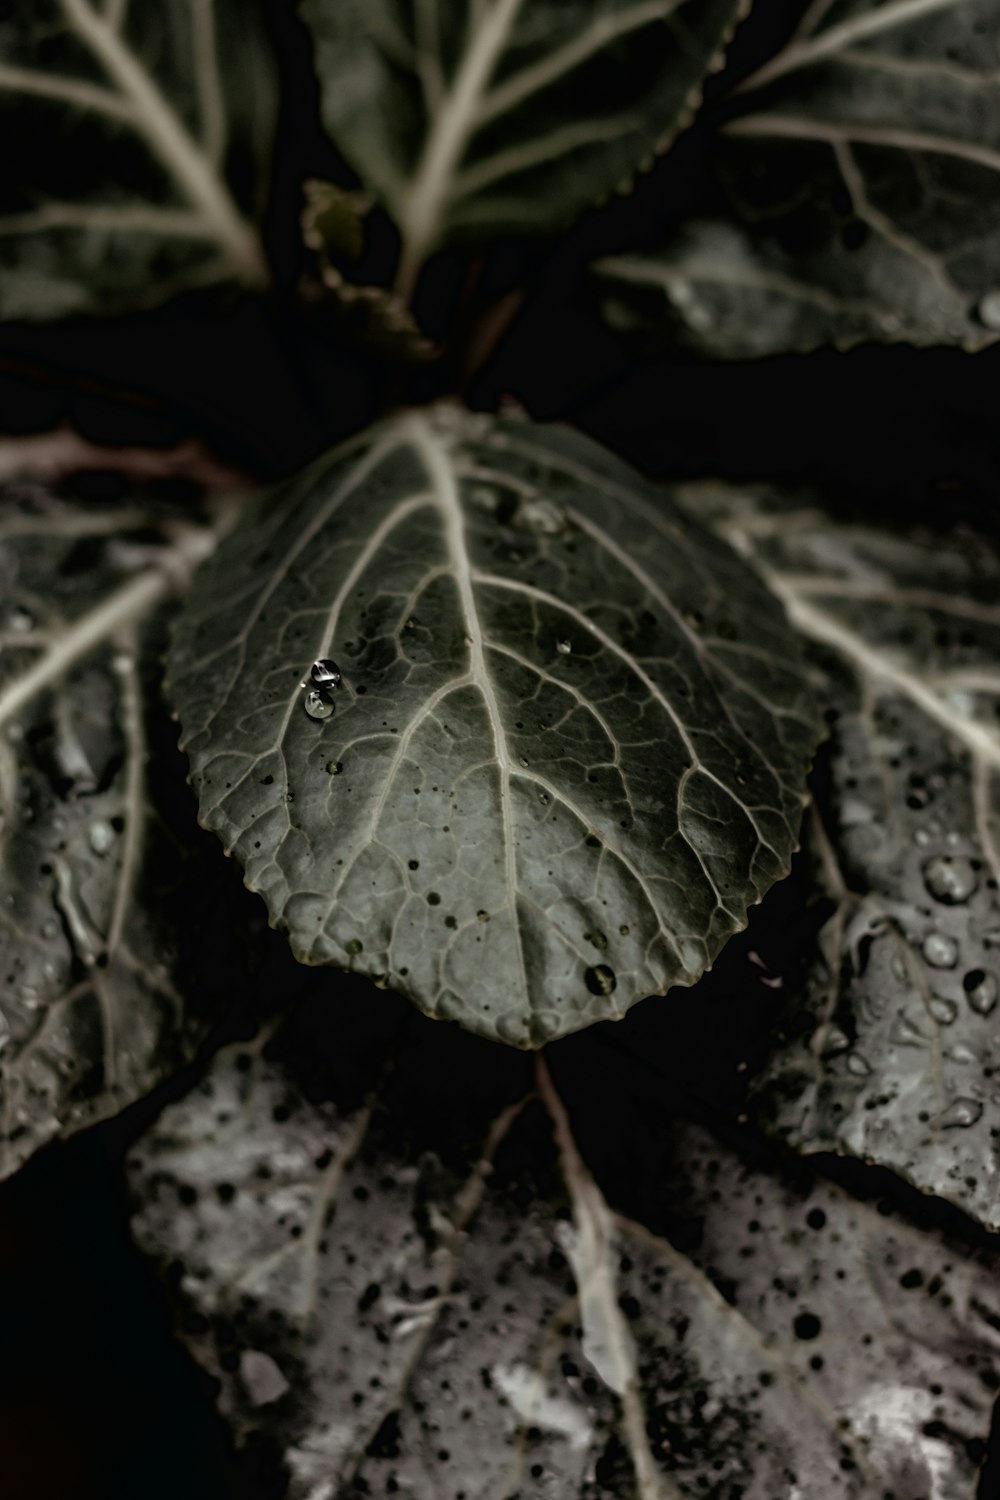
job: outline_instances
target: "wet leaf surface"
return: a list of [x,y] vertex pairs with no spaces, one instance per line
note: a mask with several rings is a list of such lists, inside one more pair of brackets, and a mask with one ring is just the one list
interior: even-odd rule
[[995,341],[1000,327],[1000,72],[1000,21],[991,0],[910,0],[884,5],[862,0],[812,6],[789,44],[741,85],[748,111],[732,120],[718,143],[717,169],[734,203],[735,222],[704,220],[685,226],[659,250],[611,257],[599,264],[606,314],[617,328],[638,334],[645,344],[684,344],[716,358],[749,358],[833,344],[841,348],[872,339],[981,348]]
[[[525,1047],[623,1013],[639,998],[696,980],[773,882],[787,872],[800,821],[805,771],[819,732],[811,693],[780,608],[735,556],[605,451],[569,432],[442,411],[393,419],[356,440],[248,511],[198,578],[175,633],[168,671],[204,823],[217,831],[303,962],[347,966],[400,990],[426,1012]],[[336,660],[344,681],[328,691],[310,673],[315,658]]]
[[484,240],[500,231],[548,231],[626,184],[690,121],[704,76],[720,64],[723,45],[746,7],[738,0],[702,0],[701,4],[662,0],[558,4],[501,0],[490,6],[471,0],[428,0],[413,7],[394,0],[307,0],[301,11],[313,37],[325,124],[332,138],[396,221],[404,240],[399,289],[408,293],[426,255],[456,237]]
[[9,319],[52,318],[146,308],[182,290],[227,280],[259,287],[267,280],[267,267],[254,223],[264,208],[277,99],[273,69],[257,4],[234,6],[227,0],[154,8],[113,0],[44,0],[30,6],[8,7],[0,21],[0,114],[17,146],[0,169],[0,316]]
[[721,529],[761,563],[813,650],[832,718],[829,758],[809,828],[816,896],[831,908],[811,972],[794,998],[783,1041],[762,1076],[758,1106],[770,1125],[800,1151],[843,1151],[885,1165],[925,1190],[947,1198],[995,1229],[1000,1179],[1000,1058],[996,1028],[1000,970],[1000,668],[1000,562],[993,547],[976,534],[895,533],[833,522],[817,510],[714,492]]
[[[596,1179],[578,1141],[601,1132],[605,1101],[580,1092],[577,1040],[548,1049],[538,1075],[521,1055],[436,1027],[392,1001],[377,1019],[361,995],[346,998],[336,1046],[325,1005],[304,1004],[282,1032],[220,1053],[201,1086],[167,1111],[136,1147],[130,1162],[137,1241],[172,1282],[179,1325],[196,1359],[219,1381],[219,1405],[245,1449],[281,1456],[292,1499],[402,1493],[418,1500],[451,1495],[668,1499],[741,1493],[751,1500],[895,1495],[896,1500],[972,1500],[1000,1369],[996,1257],[909,1225],[880,1205],[861,1204],[804,1170],[787,1177],[661,1112],[614,1138],[610,1175]],[[627,1169],[636,1148],[646,1161],[655,1134],[658,1170],[642,1175]],[[627,1218],[616,1202],[623,1174],[633,1190]]]
[[207,1026],[218,991],[214,961],[241,951],[241,937],[225,935],[230,908],[217,928],[212,920],[223,904],[213,854],[195,824],[172,726],[159,702],[160,661],[173,591],[210,544],[208,528],[136,507],[105,510],[61,499],[42,485],[12,481],[4,487],[0,525],[0,845],[0,1175],[7,1175],[44,1143],[123,1109],[187,1060]]

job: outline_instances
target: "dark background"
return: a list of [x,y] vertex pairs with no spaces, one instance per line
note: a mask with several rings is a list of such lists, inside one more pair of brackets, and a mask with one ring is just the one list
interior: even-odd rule
[[[501,307],[509,326],[498,347],[471,375],[448,356],[421,367],[392,366],[302,306],[293,293],[302,265],[295,232],[299,182],[310,174],[351,182],[315,124],[314,90],[303,36],[285,6],[273,4],[272,33],[291,84],[281,124],[269,240],[279,279],[274,295],[220,307],[203,297],[183,299],[153,315],[102,322],[0,327],[0,434],[42,433],[64,422],[98,444],[163,447],[194,436],[222,459],[262,481],[277,480],[370,419],[389,398],[424,400],[460,385],[471,404],[489,408],[512,396],[537,419],[571,421],[658,478],[717,476],[820,486],[836,506],[945,528],[964,518],[996,534],[1000,347],[972,357],[953,350],[876,347],[723,365],[680,356],[638,358],[600,322],[586,267],[597,254],[653,243],[671,217],[723,207],[708,153],[712,126],[725,112],[725,86],[772,52],[802,9],[801,0],[770,0],[765,13],[740,35],[700,121],[630,197],[592,214],[556,243],[499,243],[480,259],[447,254],[430,267],[417,301],[422,323],[437,337]],[[172,1339],[165,1295],[129,1242],[122,1162],[130,1140],[194,1073],[118,1120],[42,1153],[0,1191],[0,1473],[5,1500],[202,1500],[251,1500],[274,1494],[273,1467],[265,1454],[238,1461],[211,1406],[211,1386]],[[793,878],[773,894],[702,985],[669,1003],[649,1001],[615,1031],[611,1065],[583,1037],[560,1045],[566,1087],[585,1098],[597,1067],[605,1102],[614,1086],[658,1094],[725,1129],[741,1107],[735,1062],[760,1056],[780,1002],[747,955],[757,951],[774,971],[791,976],[822,913],[805,911]],[[911,1211],[978,1241],[975,1227],[862,1166],[826,1163],[856,1191],[891,1193]],[[375,216],[357,277],[388,280],[395,251],[393,231]],[[63,481],[74,492],[111,500],[131,485],[111,465]],[[669,1020],[665,1062],[637,1085],[637,1060],[664,1034]],[[197,478],[154,481],[173,496],[197,493]],[[980,1494],[1000,1493],[995,1459]]]

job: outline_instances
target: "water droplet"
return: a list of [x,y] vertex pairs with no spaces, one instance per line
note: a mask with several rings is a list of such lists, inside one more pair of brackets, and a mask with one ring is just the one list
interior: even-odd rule
[[571,654],[572,650],[572,646],[571,642],[565,639],[559,639],[556,644],[556,649],[558,653],[565,655]]
[[607,965],[599,964],[587,968],[585,972],[585,981],[588,989],[595,995],[608,996],[616,989],[617,981],[614,971]]
[[925,960],[932,966],[938,968],[953,968],[957,962],[958,956],[958,946],[954,939],[944,934],[937,932],[930,932],[925,939],[922,950]]
[[985,327],[991,330],[1000,330],[1000,291],[992,290],[984,295],[979,301],[977,309],[979,319]]
[[523,756],[519,756],[519,763],[523,768],[527,768],[529,764],[527,757]]
[[22,606],[16,606],[10,612],[8,618],[8,625],[11,631],[18,633],[29,633],[34,627],[36,622],[31,612]]
[[91,849],[95,854],[104,855],[111,849],[115,840],[115,834],[111,825],[103,819],[96,819],[90,824],[88,830],[88,841]]
[[596,930],[584,934],[585,940],[600,951],[607,949],[607,937],[601,930]]
[[941,1025],[951,1025],[955,1020],[958,1013],[958,1007],[952,1000],[935,996],[930,998],[928,1005],[929,1012],[937,1023]]
[[847,1070],[855,1076],[860,1077],[868,1076],[871,1072],[871,1067],[867,1060],[856,1052],[852,1052],[847,1058],[846,1063]]
[[345,943],[345,950],[348,955],[355,956],[363,951],[363,944],[361,940],[356,938],[352,938]]
[[629,936],[630,929],[627,924],[621,924],[619,927],[619,931],[620,935],[625,936]]
[[844,1051],[850,1046],[850,1040],[844,1031],[837,1024],[819,1027],[813,1037],[813,1045],[818,1048],[822,1056],[832,1056]]
[[11,1036],[11,1030],[9,1022],[4,1012],[0,1009],[0,1051],[2,1051],[9,1041]]
[[927,830],[923,829],[918,829],[914,834],[914,841],[918,847],[926,847],[931,841],[931,836]]
[[957,1098],[939,1115],[937,1123],[942,1128],[949,1128],[968,1127],[973,1125],[981,1118],[983,1111],[983,1106],[980,1101],[969,1098]]
[[926,1046],[927,1038],[917,1023],[909,1015],[901,1014],[894,1021],[890,1033],[890,1041],[897,1045],[921,1047]]
[[558,535],[565,527],[565,515],[561,508],[552,501],[545,499],[525,500],[520,506],[515,517],[515,522],[540,535]]
[[344,771],[343,763],[338,760],[331,760],[326,763],[326,770],[329,775],[334,776],[339,775]]
[[969,1006],[978,1014],[984,1016],[990,1014],[996,1005],[998,997],[998,980],[992,972],[979,969],[974,969],[967,972],[963,979],[963,987],[967,993]]
[[548,794],[541,790],[538,795],[539,801],[543,806],[548,805],[550,799]]
[[318,659],[311,664],[310,677],[313,685],[326,691],[340,686],[342,682],[342,674],[338,665],[332,659]]
[[928,861],[923,870],[924,883],[929,893],[937,900],[947,905],[955,905],[966,901],[978,887],[978,877],[969,859],[962,857],[940,855]]
[[476,914],[478,921],[484,923],[490,921],[490,916],[489,912],[483,909],[479,909]]
[[312,718],[318,720],[324,720],[330,717],[334,712],[334,703],[326,693],[313,687],[306,694],[304,701],[304,707],[307,714]]

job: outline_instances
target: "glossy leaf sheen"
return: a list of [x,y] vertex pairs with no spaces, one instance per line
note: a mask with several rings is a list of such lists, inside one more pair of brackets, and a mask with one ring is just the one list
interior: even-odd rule
[[376,190],[403,233],[404,284],[431,250],[460,234],[483,240],[501,230],[544,232],[623,185],[690,120],[704,75],[719,64],[722,46],[745,7],[740,0],[605,0],[585,4],[530,0],[423,0],[415,5],[392,0],[304,0],[302,13],[313,35],[325,125],[368,187]]
[[[800,822],[805,771],[818,734],[813,702],[781,610],[737,557],[601,448],[567,432],[444,412],[403,416],[371,431],[247,513],[199,576],[175,634],[168,672],[204,822],[220,834],[304,962],[346,965],[388,980],[428,1012],[513,1044],[530,1046],[623,1012],[644,994],[694,982],[774,880],[786,873]],[[334,656],[345,674],[333,715],[319,722],[305,712],[301,682],[315,657]]]
[[709,220],[686,226],[657,253],[609,257],[599,264],[608,318],[619,328],[641,334],[644,343],[686,344],[714,357],[747,358],[832,344],[842,348],[866,340],[954,343],[975,350],[995,341],[1000,330],[1000,86],[1000,18],[993,0],[841,0],[808,10],[812,21],[744,85],[759,89],[744,96],[751,111],[733,120],[718,145],[717,166],[744,226]]
[[[255,287],[267,280],[267,268],[254,223],[264,207],[277,97],[259,5],[207,0],[155,7],[112,0],[40,0],[30,5],[7,7],[0,24],[0,110],[7,136],[19,142],[0,167],[0,317],[51,318],[145,308],[187,288],[234,280]],[[239,193],[230,178],[234,166],[239,173]]]
[[765,514],[726,510],[725,533],[753,548],[786,600],[793,620],[813,642],[837,719],[830,749],[830,787],[810,828],[817,894],[835,903],[813,966],[761,1082],[758,1105],[767,1123],[800,1150],[846,1152],[884,1164],[925,1190],[950,1199],[991,1228],[999,1227],[1000,1052],[996,1027],[1000,989],[1000,750],[997,711],[1000,700],[1000,558],[982,538],[897,535],[837,525],[813,510],[763,506]]
[[[167,1110],[130,1158],[136,1240],[157,1264],[179,1273],[178,1322],[199,1363],[218,1380],[219,1404],[241,1444],[277,1446],[289,1475],[289,1497],[399,1494],[422,1500],[463,1492],[489,1497],[676,1500],[703,1493],[766,1500],[801,1494],[813,1500],[869,1500],[874,1494],[972,1496],[989,1422],[1000,1351],[997,1261],[859,1203],[822,1181],[791,1182],[746,1164],[695,1126],[680,1127],[643,1204],[683,1245],[615,1212],[580,1154],[564,1104],[543,1073],[545,1110],[524,1103],[513,1078],[506,1101],[476,1097],[471,1078],[489,1071],[471,1039],[456,1074],[435,1074],[419,1049],[350,1109],[296,1087],[296,1070],[253,1047],[220,1054],[202,1088]],[[424,1122],[438,1111],[449,1123],[438,1137]],[[343,1075],[354,1079],[359,1058],[352,1053]]]
[[[199,831],[174,806],[180,767],[173,753],[151,748],[166,606],[175,583],[207,545],[194,526],[180,530],[171,546],[149,540],[157,518],[123,510],[106,513],[65,503],[38,486],[7,485],[0,526],[0,954],[0,1176],[10,1173],[46,1142],[113,1114],[143,1095],[190,1057],[211,1009],[205,969],[189,951],[212,900],[198,883]],[[204,986],[189,1008],[179,986]],[[197,893],[188,907],[177,892]]]

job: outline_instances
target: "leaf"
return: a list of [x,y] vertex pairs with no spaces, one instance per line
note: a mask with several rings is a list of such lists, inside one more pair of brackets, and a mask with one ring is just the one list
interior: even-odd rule
[[787,1023],[785,1040],[762,1075],[759,1107],[771,1127],[801,1152],[835,1150],[884,1164],[925,1190],[949,1199],[993,1229],[999,1226],[1000,1055],[995,1010],[1000,989],[1000,604],[1000,557],[974,534],[899,533],[837,523],[812,508],[734,501],[718,495],[722,532],[757,558],[799,630],[813,643],[834,717],[828,782],[811,829],[817,891],[833,907],[814,964]]
[[542,232],[555,228],[630,180],[692,118],[704,76],[719,64],[722,47],[747,6],[740,0],[601,0],[597,3],[526,4],[521,0],[422,0],[411,6],[393,0],[305,0],[301,12],[313,36],[325,127],[369,188],[376,192],[401,231],[403,246],[397,289],[407,298],[425,257],[442,244],[461,237],[483,241],[500,231]]
[[[805,769],[818,735],[813,702],[780,609],[735,556],[605,451],[572,433],[441,410],[392,419],[331,454],[283,491],[248,510],[199,576],[176,629],[168,670],[204,823],[219,834],[303,962],[349,966],[401,989],[423,1010],[503,1041],[527,1047],[623,1012],[642,996],[696,980],[772,883],[787,872],[801,814]],[[306,711],[312,660],[339,660],[346,680],[330,716],[318,721]]]
[[[208,889],[198,873],[202,848],[176,797],[180,771],[157,716],[158,657],[163,648],[164,611],[178,582],[211,542],[211,532],[192,524],[159,518],[140,509],[103,511],[67,503],[40,486],[7,483],[0,534],[0,940],[0,1176],[8,1175],[44,1143],[121,1110],[187,1060],[205,1029],[214,994],[199,943],[207,945],[208,916],[219,903],[215,870]],[[178,988],[190,980],[194,1002]]]
[[[545,1109],[524,1098],[523,1067],[493,1071],[497,1052],[461,1035],[449,1056],[421,1022],[387,1070],[354,1050],[349,1016],[336,1030],[341,1078],[373,1080],[364,1101],[317,1085],[315,1025],[300,1015],[301,1034],[220,1054],[201,1088],[166,1110],[129,1159],[137,1243],[174,1282],[178,1324],[195,1357],[218,1383],[219,1403],[241,1446],[280,1455],[290,1498],[403,1494],[418,1500],[463,1493],[486,1497],[675,1500],[701,1495],[866,1500],[875,1495],[973,1497],[1000,1366],[998,1258],[920,1230],[815,1178],[795,1181],[749,1165],[698,1127],[673,1124],[661,1173],[643,1183],[645,1212],[672,1235],[617,1213],[580,1154],[570,1116],[543,1063],[538,1072]],[[648,1146],[648,1119],[615,1163]],[[297,1082],[305,1059],[311,1076],[304,1095]]]
[[151,7],[115,0],[44,0],[31,6],[9,7],[0,24],[0,110],[19,146],[0,175],[0,318],[51,318],[146,307],[189,287],[229,280],[260,287],[269,275],[254,221],[263,210],[277,98],[260,9],[223,0],[192,0],[182,5]]
[[679,342],[714,357],[753,357],[832,344],[844,348],[865,340],[958,344],[973,351],[994,342],[1000,329],[1000,21],[993,0],[843,0],[810,6],[799,30],[780,52],[741,85],[752,111],[731,120],[719,145],[718,166],[742,224],[694,222],[649,254],[608,257],[595,268],[608,286],[604,306],[616,327],[642,331],[644,342]]

